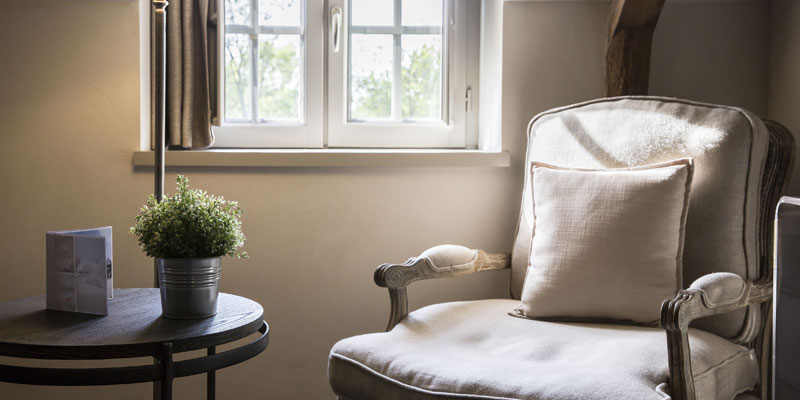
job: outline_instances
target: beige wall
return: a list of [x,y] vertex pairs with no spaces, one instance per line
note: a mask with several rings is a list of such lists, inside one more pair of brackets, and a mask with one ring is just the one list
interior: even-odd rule
[[[272,328],[270,348],[260,357],[219,373],[219,398],[228,399],[263,393],[274,399],[307,399],[332,398],[325,375],[328,349],[339,338],[383,329],[388,315],[388,295],[372,283],[372,271],[378,263],[404,260],[432,245],[451,242],[494,251],[508,251],[516,222],[524,146],[524,127],[533,115],[548,108],[603,95],[603,62],[609,3],[596,1],[534,2],[505,3],[503,35],[502,104],[503,148],[511,152],[513,168],[241,169],[190,168],[167,171],[187,173],[195,185],[240,201],[244,209],[250,261],[225,260],[223,290],[258,299]],[[0,300],[44,293],[44,231],[111,224],[115,229],[116,286],[121,287],[151,286],[152,266],[126,230],[152,185],[151,170],[132,168],[130,155],[139,145],[138,4],[134,1],[75,1],[37,0],[24,2],[0,2],[0,116],[3,144],[0,148],[0,216],[2,222]],[[656,93],[745,105],[759,112],[765,110],[765,79],[754,75],[765,68],[762,59],[750,56],[753,47],[764,46],[763,20],[748,20],[757,2],[697,6],[707,13],[718,9],[720,16],[692,25],[702,41],[686,35],[684,21],[693,18],[692,6],[669,4],[657,32],[653,58],[666,66],[653,68],[652,86]],[[504,272],[489,272],[477,276],[416,284],[410,291],[412,308],[438,301],[507,296],[508,279]],[[44,388],[0,384],[0,398],[47,399],[56,395],[94,398],[139,399],[148,396],[149,385],[102,388]],[[201,398],[202,379],[190,378],[176,381],[177,399]],[[712,74],[720,64],[731,70],[721,77]],[[744,43],[727,43],[727,35],[735,33]],[[748,89],[732,90],[729,86],[743,83]],[[722,47],[718,52],[703,51],[708,46]]]
[[[800,143],[800,24],[800,2],[793,0],[771,0],[770,5],[769,21],[770,31],[769,85],[767,116],[782,123],[794,133],[798,143]],[[793,175],[788,194],[795,196],[800,196],[800,162],[796,161]]]
[[761,116],[766,114],[766,105],[768,51],[767,2],[762,0],[748,1],[667,1],[654,34],[651,68],[650,94],[680,97],[713,103],[728,104],[745,108]]
[[[519,149],[525,145],[525,127],[533,115],[549,108],[603,96],[605,45],[607,35],[609,4],[603,1],[523,1],[505,2],[503,42],[503,140],[505,149]],[[654,35],[651,62],[650,94],[685,98],[699,101],[727,104],[743,107],[763,116],[766,110],[767,32],[766,25],[767,3],[759,0],[747,1],[667,0]],[[515,151],[513,163],[516,172],[521,171],[524,153]]]
[[604,2],[575,2],[522,1],[518,2],[506,2],[504,10],[503,43],[503,139],[504,148],[512,150],[512,169],[519,178],[517,190],[521,190],[522,173],[525,155],[526,128],[529,121],[535,114],[553,107],[569,104],[602,96],[604,91],[604,57],[609,5]]

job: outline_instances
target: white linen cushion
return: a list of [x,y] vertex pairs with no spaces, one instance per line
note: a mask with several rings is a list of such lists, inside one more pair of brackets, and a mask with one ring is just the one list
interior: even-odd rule
[[693,167],[691,159],[681,159],[665,163],[627,169],[595,170],[566,169],[534,162],[531,167],[534,214],[534,225],[529,266],[522,294],[521,312],[527,317],[612,319],[654,324],[660,319],[660,305],[663,300],[674,297],[681,284],[681,265],[684,229],[688,207]]
[[[519,300],[498,299],[447,303],[425,307],[411,313],[389,332],[361,335],[341,340],[331,350],[328,369],[330,383],[336,393],[357,400],[377,399],[388,400],[478,399],[577,400],[587,399],[648,400],[668,400],[668,361],[666,339],[663,329],[640,326],[585,323],[563,323],[517,318],[506,314]],[[752,351],[708,332],[689,328],[689,340],[692,357],[692,368],[698,400],[730,400],[738,393],[752,389],[759,377],[758,363]]]

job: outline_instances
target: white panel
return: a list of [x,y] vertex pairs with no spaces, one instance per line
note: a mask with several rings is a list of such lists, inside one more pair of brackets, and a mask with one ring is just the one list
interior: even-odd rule
[[502,12],[503,6],[501,1],[489,0],[481,0],[482,11],[480,53],[480,69],[479,128],[479,149],[486,151],[499,151],[502,147],[502,62],[496,62],[503,59],[502,26]]

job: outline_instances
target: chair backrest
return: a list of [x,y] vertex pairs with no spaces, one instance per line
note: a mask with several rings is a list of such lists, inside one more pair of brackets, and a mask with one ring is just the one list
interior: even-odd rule
[[[683,259],[683,288],[699,277],[712,272],[733,272],[748,280],[756,280],[769,271],[771,220],[770,214],[778,200],[764,194],[774,192],[774,185],[783,184],[783,171],[778,171],[780,183],[775,183],[775,166],[770,166],[770,132],[762,121],[753,114],[739,108],[699,103],[670,98],[635,96],[600,99],[547,111],[533,118],[528,128],[528,146],[521,211],[513,250],[511,290],[513,297],[519,298],[527,268],[532,237],[532,199],[529,163],[535,161],[574,168],[614,168],[646,165],[686,157],[694,158],[695,170],[687,219]],[[745,311],[717,317],[701,322],[702,328],[726,337],[736,337],[745,325]],[[757,307],[747,311],[754,320],[760,320]]]

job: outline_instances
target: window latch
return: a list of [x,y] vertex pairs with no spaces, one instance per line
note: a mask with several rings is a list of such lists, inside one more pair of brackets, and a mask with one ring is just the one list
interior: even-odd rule
[[473,98],[471,86],[466,89],[465,100],[466,111],[471,111],[472,109],[472,104]]
[[339,52],[340,48],[341,37],[342,15],[342,8],[336,6],[331,9],[330,16],[331,35],[333,43],[333,52]]

